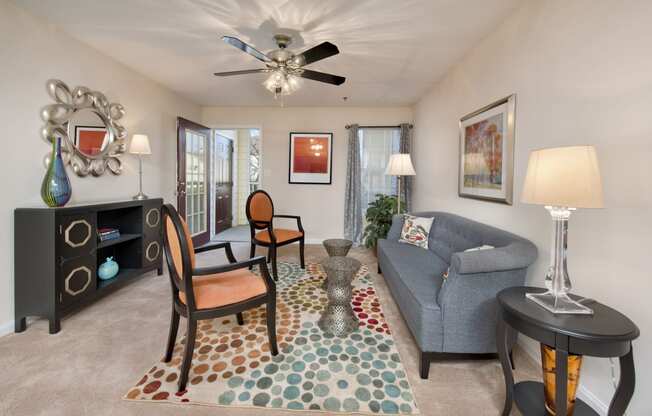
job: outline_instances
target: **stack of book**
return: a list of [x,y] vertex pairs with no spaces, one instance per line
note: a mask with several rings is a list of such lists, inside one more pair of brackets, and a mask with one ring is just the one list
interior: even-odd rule
[[120,236],[120,232],[118,229],[105,227],[106,228],[99,228],[98,231],[98,235],[99,239],[101,242],[109,240],[118,239]]

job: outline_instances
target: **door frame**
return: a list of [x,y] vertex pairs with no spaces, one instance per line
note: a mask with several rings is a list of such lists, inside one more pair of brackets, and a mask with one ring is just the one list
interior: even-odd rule
[[[261,174],[260,179],[260,187],[263,188],[264,178],[264,149],[263,124],[212,124],[208,123],[206,124],[212,131],[212,140],[214,140],[214,135],[216,130],[228,130],[251,129],[256,129],[259,131],[261,156],[260,165]],[[238,209],[237,195],[238,189],[237,171],[238,167],[237,155],[234,147],[234,152],[232,164],[232,178],[234,178],[234,184],[232,192],[234,196],[232,206],[232,211],[234,219],[237,217]],[[210,220],[211,222],[212,232],[214,232],[215,224],[215,219],[213,215]],[[211,184],[211,195],[214,191],[214,184]],[[216,234],[211,234],[212,239]],[[213,163],[212,158],[210,163]]]
[[[211,187],[213,194],[212,202],[213,213],[213,217],[211,220],[211,224],[213,228],[211,231],[211,238],[218,234],[216,230],[217,226],[217,217],[218,211],[217,204],[218,188],[215,181],[215,175],[217,170],[216,161],[217,154],[214,152],[211,156],[211,168],[212,172],[211,179],[212,180]],[[231,185],[230,195],[231,223],[227,229],[233,227],[233,222],[234,218],[233,213],[234,201],[234,189],[236,185],[234,180],[237,169],[234,168],[235,160],[235,145],[234,140],[226,136],[219,135],[220,137],[228,141],[230,148],[230,162],[231,173],[230,171]],[[211,129],[212,133],[212,148],[214,151],[218,139],[217,134],[218,130],[225,130],[223,129]]]
[[[181,130],[188,128],[201,132],[202,131],[208,130],[206,149],[206,182],[207,186],[206,193],[207,202],[206,207],[206,220],[207,232],[191,238],[195,246],[200,246],[207,243],[212,237],[211,231],[212,221],[211,209],[212,205],[210,202],[213,195],[211,183],[212,182],[211,173],[211,165],[212,161],[211,146],[213,138],[213,130],[209,127],[197,123],[182,117],[177,117],[176,162],[177,166],[176,179],[177,210],[184,220],[186,215],[185,209],[186,187],[185,181],[180,185],[180,178],[185,176],[186,172],[185,143],[185,135],[183,140],[184,146],[183,152],[184,157],[180,159],[181,145],[179,138],[181,135]],[[185,199],[183,205],[181,203],[181,198]]]

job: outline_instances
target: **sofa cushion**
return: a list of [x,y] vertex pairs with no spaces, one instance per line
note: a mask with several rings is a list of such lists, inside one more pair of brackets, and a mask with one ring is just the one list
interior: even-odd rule
[[378,240],[378,255],[383,274],[392,294],[407,322],[421,349],[425,351],[440,351],[442,343],[442,318],[437,299],[442,283],[442,276],[448,265],[434,253],[411,245],[385,240]]

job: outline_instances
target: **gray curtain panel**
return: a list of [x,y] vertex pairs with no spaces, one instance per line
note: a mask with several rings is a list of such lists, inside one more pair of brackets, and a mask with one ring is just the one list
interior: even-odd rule
[[349,239],[357,245],[361,244],[362,238],[363,210],[361,204],[361,167],[360,144],[358,136],[358,124],[352,124],[348,131],[348,142],[347,171],[345,195],[344,232],[345,238]]
[[[402,123],[400,126],[400,142],[399,149],[400,153],[406,153],[411,154],[412,148],[411,125],[407,123]],[[413,177],[409,176],[404,176],[402,179],[401,197],[405,201],[407,213],[412,211],[412,201]],[[411,157],[413,165],[415,159]]]

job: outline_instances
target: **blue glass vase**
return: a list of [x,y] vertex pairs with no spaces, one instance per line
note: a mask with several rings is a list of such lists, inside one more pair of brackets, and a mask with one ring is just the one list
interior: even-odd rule
[[72,192],[70,181],[66,172],[61,153],[61,138],[58,137],[53,140],[53,146],[49,164],[41,188],[41,196],[44,202],[50,207],[59,207],[63,206],[70,200]]

